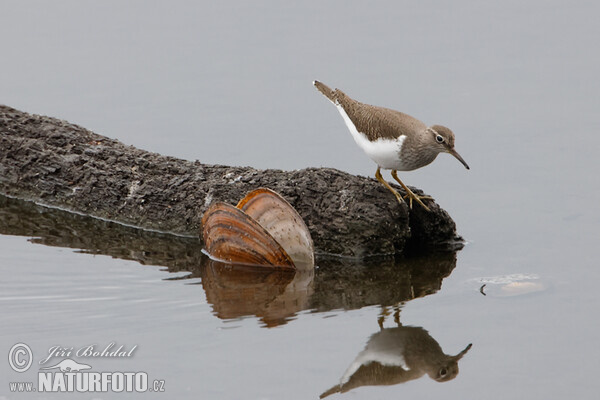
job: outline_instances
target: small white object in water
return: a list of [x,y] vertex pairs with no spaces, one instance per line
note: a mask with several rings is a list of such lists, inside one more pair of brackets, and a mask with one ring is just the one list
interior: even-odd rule
[[539,276],[535,274],[511,274],[507,275],[503,275],[490,277],[485,277],[469,280],[469,282],[477,283],[480,292],[484,295],[490,295],[494,297],[510,297],[539,292],[547,289],[547,286],[541,281]]

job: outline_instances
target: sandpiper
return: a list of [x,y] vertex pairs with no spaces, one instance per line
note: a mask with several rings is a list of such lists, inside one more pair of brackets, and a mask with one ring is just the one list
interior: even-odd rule
[[432,199],[427,196],[417,196],[398,178],[397,171],[411,171],[427,165],[434,161],[439,153],[444,152],[451,154],[456,158],[469,170],[469,166],[454,148],[455,136],[449,128],[439,125],[428,126],[416,118],[398,111],[366,104],[356,101],[338,89],[333,90],[319,81],[313,81],[313,85],[336,106],[358,146],[378,165],[375,175],[376,179],[394,194],[400,203],[404,202],[402,196],[383,179],[380,169],[389,169],[393,178],[400,184],[407,193],[404,197],[408,197],[410,209],[414,199],[429,212],[429,208],[420,199]]

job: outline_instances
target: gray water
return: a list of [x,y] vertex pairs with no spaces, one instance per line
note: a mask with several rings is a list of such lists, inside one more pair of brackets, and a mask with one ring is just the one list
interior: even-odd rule
[[[34,366],[25,373],[13,372],[4,356],[0,363],[0,399],[80,397],[66,394],[10,393],[9,382],[37,381],[40,360],[52,346],[105,348],[111,342],[129,349],[137,345],[132,357],[74,359],[92,365],[94,371],[146,371],[150,379],[165,380],[165,393],[139,393],[138,398],[293,399],[315,398],[335,384],[380,329],[382,309],[389,313],[382,326],[395,328],[393,305],[399,303],[401,325],[424,328],[446,354],[456,354],[473,342],[455,379],[440,384],[426,376],[393,385],[365,386],[329,398],[465,398],[596,399],[599,391],[597,339],[600,335],[597,254],[600,190],[597,161],[600,96],[597,2],[544,1],[464,2],[303,2],[288,6],[280,2],[5,2],[0,5],[0,33],[4,39],[0,79],[0,102],[24,111],[59,117],[140,148],[201,162],[287,169],[324,166],[372,177],[375,167],[354,143],[336,111],[310,84],[316,78],[362,101],[404,111],[429,123],[450,126],[457,136],[456,148],[472,168],[468,171],[451,157],[441,156],[427,168],[400,175],[406,183],[422,188],[451,213],[468,245],[459,253],[414,259],[380,260],[377,265],[321,260],[313,281],[297,283],[297,292],[266,293],[262,284],[222,274],[203,257],[194,240],[136,231],[3,198],[0,243],[0,353],[6,355],[15,343],[27,343],[34,355]],[[93,398],[129,398],[130,393],[94,393]],[[429,267],[434,276],[417,276]]]

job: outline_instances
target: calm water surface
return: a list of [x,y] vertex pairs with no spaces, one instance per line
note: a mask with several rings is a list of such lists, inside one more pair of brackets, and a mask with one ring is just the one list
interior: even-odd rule
[[[600,208],[598,112],[600,105],[597,4],[593,2],[517,1],[490,4],[473,1],[370,4],[359,2],[305,2],[287,6],[274,2],[201,3],[25,1],[0,5],[0,32],[6,40],[0,77],[0,102],[29,112],[57,116],[144,149],[202,162],[286,169],[327,166],[371,177],[375,166],[355,145],[336,111],[309,83],[317,78],[363,101],[405,111],[429,123],[449,125],[457,135],[457,149],[472,168],[468,172],[455,159],[443,155],[429,167],[402,175],[406,183],[423,188],[451,213],[468,245],[456,254],[435,254],[358,263],[320,258],[315,276],[295,278],[237,273],[205,259],[197,240],[145,232],[0,197],[0,350],[5,356],[16,342],[29,344],[36,364],[53,346],[74,347],[137,346],[130,358],[74,358],[92,366],[94,371],[141,371],[165,383],[165,393],[138,393],[138,398],[291,399],[317,398],[342,379],[364,385],[327,398],[467,398],[596,399],[599,393],[597,339],[600,335],[597,249]],[[11,369],[5,357],[0,363],[0,399],[66,398],[68,394],[10,393],[9,382],[37,381],[39,364],[20,374]],[[400,371],[380,370],[380,387],[361,374],[348,378],[374,353],[397,361],[400,347],[412,375]],[[474,345],[459,362],[460,371],[454,379],[440,383],[429,377],[430,366],[462,351],[470,342]],[[92,398],[113,399],[131,397],[124,393],[97,393]]]

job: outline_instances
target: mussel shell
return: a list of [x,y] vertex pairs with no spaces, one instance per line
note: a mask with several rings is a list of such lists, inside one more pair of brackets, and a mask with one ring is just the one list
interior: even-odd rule
[[211,205],[205,213],[202,220],[204,245],[207,251],[211,257],[234,264],[258,265],[267,266],[277,266],[283,268],[295,269],[293,261],[276,239],[254,219],[241,210],[229,204],[218,202]]
[[292,206],[276,192],[265,188],[260,188],[250,192],[239,202],[237,206],[271,234],[291,258],[299,269],[312,269],[314,265],[314,245],[309,231],[302,218]]

